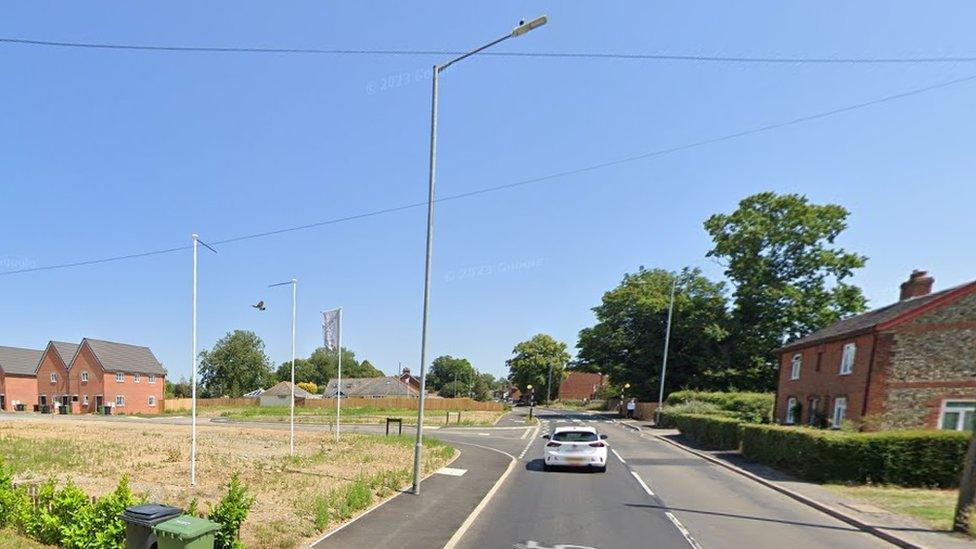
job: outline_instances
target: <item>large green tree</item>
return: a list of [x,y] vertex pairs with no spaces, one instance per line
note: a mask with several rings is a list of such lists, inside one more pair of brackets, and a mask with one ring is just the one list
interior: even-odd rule
[[510,371],[509,378],[519,389],[524,394],[529,394],[527,387],[530,383],[533,386],[537,401],[544,400],[549,393],[548,380],[551,367],[552,390],[551,395],[555,398],[558,386],[565,376],[566,366],[570,358],[566,344],[557,340],[546,334],[537,334],[530,339],[517,344],[513,350],[513,357],[505,361]]
[[626,274],[618,286],[604,294],[600,305],[593,308],[597,321],[594,326],[580,330],[576,368],[586,371],[608,374],[615,386],[631,385],[630,393],[643,399],[657,400],[671,287],[675,283],[675,299],[665,392],[687,387],[703,389],[727,389],[729,384],[725,377],[727,360],[725,348],[727,317],[724,283],[710,281],[697,269],[686,268],[677,274],[661,269],[646,269],[642,266],[636,273]]
[[766,192],[744,198],[732,214],[715,214],[705,221],[704,226],[715,244],[707,255],[725,265],[725,274],[734,286],[731,331],[734,366],[757,372],[754,385],[745,388],[769,390],[775,386],[775,365],[771,351],[789,341],[804,336],[845,316],[864,311],[867,302],[860,289],[848,282],[855,270],[865,265],[866,257],[843,249],[834,242],[847,227],[848,210],[837,204],[813,204],[803,195]]
[[[427,387],[431,390],[437,391],[443,396],[453,396],[455,379],[458,384],[458,396],[466,396],[477,374],[475,369],[467,359],[453,357],[449,355],[438,356],[433,360],[427,373],[426,380]],[[450,384],[450,390],[443,391],[445,386]]]
[[[296,366],[295,376],[296,382],[312,382],[324,388],[330,380],[337,377],[338,367],[338,355],[336,351],[321,347],[315,350],[309,358],[297,358],[295,362]],[[344,378],[380,377],[384,374],[375,368],[368,360],[358,361],[353,351],[342,347],[342,374]],[[287,361],[280,365],[275,374],[279,381],[290,381],[291,371],[291,361]]]
[[235,330],[217,341],[212,349],[200,351],[199,362],[200,386],[205,397],[239,397],[246,393],[259,388],[264,388],[273,383],[272,364],[265,352],[264,342],[252,331]]

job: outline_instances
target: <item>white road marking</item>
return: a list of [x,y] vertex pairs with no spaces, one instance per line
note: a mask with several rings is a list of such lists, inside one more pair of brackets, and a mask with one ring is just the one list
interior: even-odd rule
[[506,479],[514,469],[518,460],[506,452],[490,447],[467,443],[461,443],[493,451],[507,456],[511,459],[507,468],[480,502],[445,545],[443,549],[453,549],[468,530]]
[[634,470],[630,472],[640,485],[645,492],[652,497],[656,497],[654,493]]
[[626,464],[626,461],[620,455],[616,450],[611,448],[611,452],[615,455],[620,462]]
[[529,439],[526,445],[520,454],[519,453],[518,459],[521,460],[525,455],[534,440],[535,436],[538,432],[538,427],[535,427],[535,433]]
[[448,467],[444,467],[436,471],[437,474],[459,477],[464,475],[467,471],[467,469],[454,468]]
[[665,512],[665,514],[668,518],[681,533],[692,548],[697,549],[702,549],[702,547],[691,535],[687,528],[670,512]]
[[527,436],[532,430],[532,428],[526,428],[524,434],[519,438],[524,440]]

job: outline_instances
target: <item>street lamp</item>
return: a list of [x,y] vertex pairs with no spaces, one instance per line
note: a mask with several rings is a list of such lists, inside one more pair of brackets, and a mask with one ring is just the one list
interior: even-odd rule
[[294,278],[289,281],[269,285],[269,287],[277,287],[291,284],[293,292],[292,329],[292,348],[291,371],[291,392],[290,415],[290,453],[294,456],[295,446],[295,427],[294,423],[295,403],[295,368],[296,352],[295,348],[296,332],[297,291],[297,279]]
[[196,485],[196,441],[197,437],[196,420],[196,399],[198,360],[197,353],[197,298],[198,264],[198,244],[202,244],[212,252],[217,253],[215,249],[199,239],[198,233],[191,234],[193,255],[192,282],[192,332],[191,355],[192,359],[191,390],[191,461],[190,486]]
[[668,314],[663,354],[658,404],[655,415],[655,424],[660,424],[660,416],[663,406],[664,390],[669,348],[674,302],[677,280],[678,280],[676,275],[672,281],[669,304]]
[[518,37],[545,24],[547,20],[545,15],[526,23],[522,21],[508,34],[447,62],[442,65],[434,65],[432,72],[432,95],[429,170],[425,266],[422,323],[422,333],[420,367],[420,384],[417,428],[414,454],[412,494],[420,494],[420,485],[423,423],[425,404],[426,360],[432,248],[435,186],[439,74],[448,67],[464,59],[487,49],[510,38]]

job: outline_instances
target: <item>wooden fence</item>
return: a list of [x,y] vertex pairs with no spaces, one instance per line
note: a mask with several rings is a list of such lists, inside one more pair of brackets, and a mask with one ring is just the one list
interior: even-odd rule
[[[466,398],[426,398],[425,403],[426,410],[461,410],[484,411],[501,411],[505,408],[499,402],[481,402]],[[394,397],[372,398],[350,397],[342,399],[342,407],[354,408],[365,407],[373,407],[387,409],[417,409],[419,399],[411,397]],[[198,408],[259,406],[259,398],[214,398],[204,399],[197,399]],[[296,407],[317,408],[325,407],[333,409],[336,405],[335,399],[305,399],[304,402],[296,402]],[[191,399],[166,399],[164,405],[166,411],[191,410]]]

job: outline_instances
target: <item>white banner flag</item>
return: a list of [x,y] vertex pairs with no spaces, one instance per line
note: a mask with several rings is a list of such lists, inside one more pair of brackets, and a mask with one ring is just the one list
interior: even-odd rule
[[336,309],[323,312],[323,334],[325,347],[330,350],[338,350],[339,346],[339,335],[340,309]]

